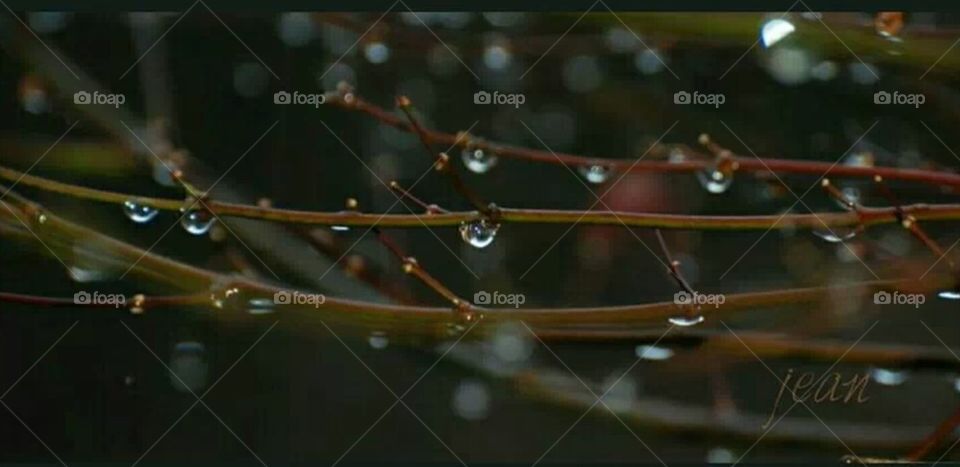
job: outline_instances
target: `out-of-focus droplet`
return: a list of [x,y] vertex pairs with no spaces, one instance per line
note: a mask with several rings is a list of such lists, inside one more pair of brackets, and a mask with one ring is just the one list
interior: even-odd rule
[[875,158],[873,153],[869,151],[858,151],[849,155],[844,162],[844,165],[854,167],[874,167],[875,163]]
[[829,243],[841,243],[855,238],[858,233],[858,230],[848,230],[844,231],[830,230],[811,230],[812,234]]
[[593,184],[601,184],[608,180],[611,173],[610,168],[602,165],[595,165],[583,166],[578,168],[578,172],[589,182]]
[[206,234],[210,230],[216,219],[211,213],[201,209],[193,209],[188,212],[183,213],[181,220],[181,226],[189,233],[197,236]]
[[674,325],[681,327],[690,327],[701,323],[705,321],[705,317],[698,312],[694,314],[682,314],[674,316],[668,318],[668,322]]
[[864,63],[859,61],[849,63],[848,70],[854,83],[865,85],[871,85],[875,83],[879,80],[879,71],[876,66],[868,63]]
[[159,213],[158,210],[150,206],[142,204],[134,200],[128,200],[123,203],[123,211],[127,218],[136,223],[141,224],[147,223],[156,218]]
[[711,166],[701,171],[696,172],[697,178],[702,187],[709,193],[714,194],[721,194],[726,192],[732,184],[733,180],[733,173],[725,171],[715,166]]
[[904,383],[909,377],[908,373],[904,370],[897,370],[881,368],[875,368],[871,370],[870,375],[873,380],[879,384],[887,386],[897,386]]
[[41,114],[49,111],[50,106],[48,93],[41,78],[35,75],[27,74],[20,81],[18,88],[18,92],[21,105],[25,111],[34,114]]
[[706,462],[713,464],[731,464],[735,463],[737,459],[732,451],[723,447],[716,447],[710,449],[707,454]]
[[377,41],[375,42],[370,42],[364,46],[364,56],[370,63],[377,64],[381,64],[387,61],[390,55],[390,48],[381,42]]
[[329,71],[323,70],[320,72],[325,74],[318,75],[320,86],[324,89],[337,89],[343,83],[351,87],[355,85],[356,81],[356,75],[354,69],[341,61],[330,66]]
[[603,76],[599,62],[595,56],[579,55],[570,58],[564,63],[562,71],[562,81],[568,90],[579,93],[586,93],[594,90],[598,88],[602,82]]
[[902,30],[904,25],[904,12],[878,12],[874,18],[874,23],[875,31],[881,36],[885,38],[896,38]]
[[793,86],[806,82],[810,79],[814,61],[810,51],[790,45],[783,45],[769,50],[769,54],[765,59],[765,67],[773,79],[784,85]]
[[314,38],[315,32],[315,28],[313,20],[310,13],[302,12],[289,12],[281,14],[277,27],[279,36],[282,42],[288,46],[293,47],[300,47],[308,44]]
[[64,28],[70,18],[71,13],[61,12],[31,12],[27,14],[27,23],[32,31],[38,34],[48,34],[57,32]]
[[243,97],[250,98],[256,97],[263,94],[269,82],[270,77],[267,70],[260,63],[254,62],[245,62],[237,65],[234,70],[233,77],[233,83],[235,91]]
[[616,53],[625,53],[635,50],[640,44],[636,37],[627,29],[619,26],[615,26],[608,29],[605,34],[605,40],[610,50]]
[[476,248],[486,248],[494,242],[499,226],[484,219],[476,221],[470,222],[465,222],[460,225],[459,231],[463,240],[470,245]]
[[498,40],[485,47],[483,54],[483,62],[486,67],[492,70],[502,70],[508,67],[512,60],[512,54],[508,48],[506,42],[501,40]]
[[811,70],[811,75],[816,79],[822,81],[828,81],[834,79],[838,72],[838,68],[835,62],[831,61],[823,61],[816,65]]
[[385,333],[381,331],[373,331],[368,337],[368,345],[372,348],[376,350],[382,350],[388,347],[389,343],[389,339]]
[[491,151],[479,148],[467,148],[462,151],[462,160],[465,166],[472,172],[479,174],[485,173],[495,166],[498,160],[496,154]]
[[674,351],[666,347],[662,347],[653,345],[640,345],[635,348],[635,354],[637,358],[648,360],[660,361],[669,359],[674,355]]
[[171,383],[178,392],[195,393],[207,386],[208,366],[206,361],[204,345],[198,342],[188,341],[178,343],[174,346],[169,365],[171,374]]
[[271,298],[252,298],[247,303],[247,312],[252,315],[260,315],[275,313],[276,302]]
[[947,291],[942,291],[938,293],[938,297],[949,300],[960,300],[960,290],[945,290]]
[[478,380],[466,380],[459,383],[454,390],[452,401],[451,401],[453,412],[463,419],[473,421],[485,419],[488,415],[491,398],[487,386],[482,382]]
[[762,46],[766,48],[771,47],[785,38],[794,32],[797,28],[789,21],[781,17],[776,19],[772,19],[766,22],[761,26],[760,35],[760,41]]
[[514,323],[504,323],[494,334],[491,339],[491,346],[493,354],[501,361],[509,363],[516,363],[528,360],[533,355],[534,347],[530,333],[521,325],[517,325]]
[[664,61],[665,59],[663,53],[657,49],[646,49],[637,52],[634,57],[634,65],[643,75],[652,75],[661,72],[665,67]]

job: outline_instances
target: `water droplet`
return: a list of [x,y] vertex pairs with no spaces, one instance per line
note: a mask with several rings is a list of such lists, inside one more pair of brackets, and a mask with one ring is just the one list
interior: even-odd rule
[[123,203],[123,210],[126,216],[135,223],[142,224],[148,223],[158,215],[159,211],[151,206],[140,204],[132,200],[128,200]]
[[[668,348],[651,345],[640,345],[635,348],[635,354],[638,358],[642,359],[660,361],[669,359],[674,355],[674,351]],[[702,315],[701,320],[702,322]]]
[[620,372],[615,371],[607,376],[601,383],[603,402],[612,409],[616,411],[626,411],[630,410],[636,401],[638,393],[640,389],[639,384],[635,379],[628,375],[624,375]]
[[170,359],[171,382],[176,390],[180,392],[196,392],[207,386],[208,366],[205,357],[205,348],[202,343],[191,341],[177,343],[173,349]]
[[483,54],[483,61],[486,67],[495,70],[503,70],[512,62],[512,55],[508,48],[503,44],[493,44],[485,47]]
[[814,230],[811,232],[816,236],[829,243],[841,243],[852,239],[857,236],[858,230],[850,230],[842,232]]
[[464,165],[471,171],[478,174],[482,174],[487,172],[497,164],[497,157],[495,153],[479,148],[469,148],[463,150],[461,154]]
[[349,226],[341,225],[331,225],[330,228],[332,231],[339,232],[347,232],[351,229],[350,228]]
[[483,382],[476,380],[466,380],[459,383],[454,392],[451,404],[454,412],[460,417],[464,419],[473,421],[485,419],[489,412],[489,407],[491,399],[488,388]]
[[248,301],[247,306],[247,312],[252,315],[260,315],[273,313],[275,310],[275,301],[271,298],[255,298]]
[[686,314],[678,315],[668,318],[668,322],[674,325],[682,327],[688,327],[696,325],[701,323],[705,321],[705,317],[698,312],[695,314]]
[[595,184],[600,184],[605,182],[609,178],[611,171],[609,168],[601,165],[592,165],[588,166],[581,166],[578,170],[581,175],[589,182]]
[[491,345],[493,353],[499,360],[509,363],[516,363],[525,361],[533,355],[534,348],[530,333],[520,325],[513,323],[504,323],[491,338]]
[[651,75],[659,72],[665,69],[665,55],[658,49],[646,49],[636,53],[634,57],[634,65],[643,75]]
[[797,29],[791,22],[781,18],[777,18],[768,21],[761,26],[760,37],[762,46],[766,48],[771,47],[791,34]]
[[860,204],[861,194],[859,189],[852,187],[846,187],[841,190],[841,193],[846,202],[839,199],[834,198],[834,202],[842,209],[849,211],[855,210],[852,205]]
[[949,300],[960,300],[960,290],[948,290],[946,291],[942,291],[938,293],[938,297]]
[[844,162],[844,165],[854,167],[874,167],[875,162],[875,158],[873,153],[869,151],[859,151],[848,156]]
[[281,14],[277,29],[282,42],[291,47],[299,47],[308,44],[314,36],[315,30],[313,20],[310,13],[302,12],[290,12]]
[[711,194],[721,194],[727,191],[732,184],[733,178],[733,173],[726,173],[722,170],[716,167],[710,167],[705,170],[697,172],[697,178],[701,185]]
[[494,224],[484,219],[477,221],[465,222],[460,225],[459,229],[462,239],[470,245],[476,248],[485,248],[493,243],[499,228],[499,224]]
[[389,58],[390,54],[390,50],[386,45],[381,42],[371,42],[364,47],[364,56],[370,63],[379,64],[386,62]]
[[386,348],[389,344],[389,340],[385,333],[381,331],[373,331],[368,338],[368,343],[371,348],[378,350],[382,350]]
[[41,212],[36,215],[36,219],[39,224],[44,224],[46,223],[48,219],[46,215],[45,214]]
[[203,210],[191,210],[183,215],[181,219],[181,226],[189,233],[195,235],[203,235],[208,232],[216,220],[210,213]]
[[879,384],[887,386],[897,386],[905,382],[908,378],[907,372],[903,370],[896,370],[881,368],[875,368],[871,370],[870,375],[873,380]]
[[717,447],[709,450],[707,454],[707,463],[730,464],[735,463],[737,459],[732,451],[726,448],[721,447]]

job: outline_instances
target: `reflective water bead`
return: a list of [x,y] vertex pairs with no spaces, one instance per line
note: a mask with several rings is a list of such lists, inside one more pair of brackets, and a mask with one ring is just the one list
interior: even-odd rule
[[215,222],[215,218],[208,212],[201,210],[191,210],[182,216],[181,221],[182,227],[189,233],[195,235],[203,235],[207,233]]
[[139,224],[144,224],[149,222],[155,218],[159,214],[158,210],[150,206],[144,205],[132,200],[128,200],[123,202],[123,210],[125,215],[132,221]]
[[760,33],[761,44],[767,49],[782,40],[794,32],[796,28],[791,22],[781,18],[776,18],[768,21],[762,25]]
[[947,291],[942,291],[938,293],[938,297],[949,300],[960,300],[960,290],[945,290]]
[[476,380],[467,380],[459,383],[455,389],[451,403],[454,412],[460,417],[467,420],[480,420],[487,417],[491,398],[487,387],[483,382]]
[[495,153],[479,148],[469,148],[463,150],[461,154],[462,160],[465,166],[471,171],[478,174],[482,174],[487,172],[497,164],[497,157]]
[[908,378],[907,372],[903,370],[896,370],[881,368],[875,368],[871,370],[870,375],[873,380],[879,384],[887,386],[896,386],[905,382]]
[[833,231],[827,231],[813,230],[812,233],[816,236],[829,243],[841,243],[852,239],[857,236],[858,230],[851,230],[846,232],[840,233]]
[[711,194],[721,194],[727,191],[731,185],[733,180],[733,173],[727,173],[715,167],[711,167],[703,171],[697,171],[697,178],[701,185]]
[[668,318],[668,322],[674,325],[682,327],[688,327],[696,325],[701,323],[705,321],[705,318],[702,314],[698,313],[694,315],[683,314],[675,316]]
[[651,345],[640,345],[635,348],[635,354],[637,358],[649,360],[654,360],[658,361],[662,360],[666,360],[670,358],[674,355],[674,351],[668,348]]
[[386,348],[389,344],[389,340],[385,333],[381,331],[373,331],[368,338],[368,343],[370,347],[377,350],[381,350]]
[[373,42],[368,44],[364,48],[364,56],[370,63],[379,64],[386,62],[390,55],[390,50],[386,45],[381,42]]
[[493,243],[499,228],[499,224],[494,224],[484,219],[471,222],[465,222],[460,225],[459,231],[463,240],[470,245],[476,248],[485,248]]
[[606,181],[610,175],[610,169],[601,165],[591,165],[589,166],[581,166],[578,170],[583,177],[589,182],[595,184],[600,184]]

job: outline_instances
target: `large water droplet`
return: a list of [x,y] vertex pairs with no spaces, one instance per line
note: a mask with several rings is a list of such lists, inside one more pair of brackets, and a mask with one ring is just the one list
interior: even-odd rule
[[823,240],[832,243],[841,243],[852,239],[857,235],[858,231],[856,230],[852,230],[841,232],[827,230],[823,231],[819,230],[813,230],[812,233]]
[[382,350],[386,348],[389,344],[389,339],[384,332],[380,331],[373,331],[368,338],[368,343],[371,348],[378,350]]
[[368,44],[364,48],[364,57],[370,62],[374,64],[380,64],[386,62],[389,58],[390,54],[390,50],[383,42],[373,42]]
[[182,392],[191,392],[195,393],[207,385],[208,367],[205,357],[205,346],[198,342],[188,341],[177,343],[174,347],[170,359],[171,382],[176,390]]
[[207,233],[215,222],[215,218],[210,213],[203,210],[191,210],[183,215],[181,219],[181,226],[189,233],[195,235],[203,235]]
[[879,384],[887,386],[896,386],[905,382],[908,378],[908,373],[903,370],[897,370],[881,368],[875,368],[871,370],[870,375],[873,380]]
[[159,211],[151,206],[144,205],[132,200],[128,200],[123,203],[123,210],[126,216],[135,223],[142,224],[150,222],[152,220],[158,215]]
[[668,318],[668,322],[674,325],[681,327],[688,327],[696,325],[701,323],[705,321],[705,317],[698,312],[695,314],[684,314],[673,316]]
[[464,165],[471,171],[478,174],[482,174],[487,172],[497,164],[497,156],[492,152],[478,148],[469,148],[463,150],[461,154]]
[[595,184],[600,184],[605,182],[609,178],[611,171],[609,168],[601,165],[592,165],[588,166],[581,166],[578,170],[581,175],[589,182]]
[[451,404],[454,411],[459,417],[468,420],[480,420],[486,418],[488,414],[491,397],[485,384],[477,380],[467,380],[462,382],[455,388]]
[[796,28],[791,22],[781,18],[777,18],[768,21],[762,25],[760,33],[761,43],[763,47],[768,48],[779,42],[794,32]]
[[640,345],[635,348],[635,354],[638,358],[642,359],[660,361],[669,359],[674,355],[674,351],[668,348],[651,345]]
[[470,245],[476,248],[485,248],[493,243],[499,228],[499,224],[494,224],[484,219],[483,220],[462,223],[459,228],[462,239]]
[[721,169],[714,167],[710,167],[705,170],[697,172],[697,178],[701,185],[711,194],[721,194],[727,191],[731,185],[733,180],[733,173],[726,173]]
[[960,300],[960,290],[945,290],[947,291],[942,291],[937,294],[939,298],[950,300]]

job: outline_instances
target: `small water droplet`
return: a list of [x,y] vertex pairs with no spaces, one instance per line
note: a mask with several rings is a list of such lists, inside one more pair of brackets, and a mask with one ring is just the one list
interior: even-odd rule
[[697,178],[701,185],[711,194],[721,194],[727,191],[732,184],[733,178],[733,173],[726,173],[722,170],[716,167],[710,167],[705,170],[697,172]]
[[386,62],[389,58],[390,54],[390,50],[383,42],[371,42],[364,47],[364,57],[370,62],[374,64],[380,64]]
[[350,228],[349,226],[341,225],[331,225],[330,228],[332,231],[339,232],[347,232],[351,229]]
[[203,235],[208,232],[216,220],[210,213],[203,210],[191,210],[183,215],[181,219],[181,226],[189,233],[195,235]]
[[497,157],[495,153],[479,148],[469,148],[463,150],[461,154],[464,165],[471,171],[478,174],[482,174],[487,172],[495,166],[497,162]]
[[668,322],[674,325],[682,327],[688,327],[696,325],[701,323],[705,321],[705,317],[698,312],[695,314],[684,314],[673,316],[668,318]]
[[373,331],[368,338],[368,343],[371,348],[378,350],[382,350],[386,348],[389,344],[389,340],[385,333],[381,331]]
[[600,184],[605,182],[609,178],[611,171],[609,168],[601,165],[592,165],[588,166],[581,166],[578,170],[581,175],[589,182],[595,184]]
[[247,306],[247,312],[252,315],[260,315],[273,313],[275,310],[275,301],[271,298],[255,298],[248,301]]
[[471,222],[465,222],[460,225],[459,229],[462,239],[470,245],[476,248],[485,248],[493,243],[499,228],[499,224],[494,224],[484,219]]
[[522,362],[530,358],[533,354],[534,348],[531,336],[528,331],[521,326],[514,323],[505,323],[496,332],[492,337],[491,342],[492,353],[500,360],[507,363],[517,363]]
[[205,348],[202,343],[191,341],[177,343],[173,349],[170,359],[171,382],[176,390],[180,392],[196,392],[207,385],[208,365],[205,358]]
[[903,370],[897,370],[881,368],[875,368],[871,370],[870,375],[873,380],[879,384],[887,386],[897,386],[905,382],[908,378],[908,373]]
[[144,313],[144,303],[146,299],[145,295],[141,294],[136,294],[132,299],[129,308],[129,313],[136,315],[140,315]]
[[159,214],[158,210],[150,206],[144,205],[132,200],[128,200],[123,203],[123,210],[126,216],[135,223],[142,224],[148,223],[152,220]]
[[737,459],[732,451],[723,447],[717,447],[709,450],[707,456],[707,463],[728,464],[735,463]]
[[861,191],[857,188],[851,187],[847,187],[840,190],[844,200],[833,198],[836,205],[842,209],[848,211],[854,210],[853,204],[854,205],[860,204],[861,196]]
[[42,212],[37,214],[36,219],[39,224],[44,224],[46,223],[48,219],[46,215]]
[[816,236],[829,243],[841,243],[852,239],[857,236],[858,230],[850,230],[841,232],[825,230],[827,231],[813,230],[812,233]]
[[939,298],[950,300],[960,300],[960,290],[945,290],[947,291],[942,291],[937,294]]
[[848,156],[843,165],[854,167],[874,167],[875,163],[875,157],[873,153],[869,151],[859,151]]
[[461,418],[472,421],[486,418],[489,412],[489,407],[491,399],[488,388],[483,382],[476,380],[466,380],[459,383],[454,392],[451,404],[454,412]]
[[[674,351],[669,348],[651,345],[640,345],[635,348],[635,354],[638,358],[642,359],[660,361],[669,359],[674,355]],[[701,320],[702,322],[702,315]]]
[[785,38],[794,32],[797,28],[789,21],[782,18],[777,18],[767,21],[762,25],[760,33],[761,44],[765,48],[771,47]]

